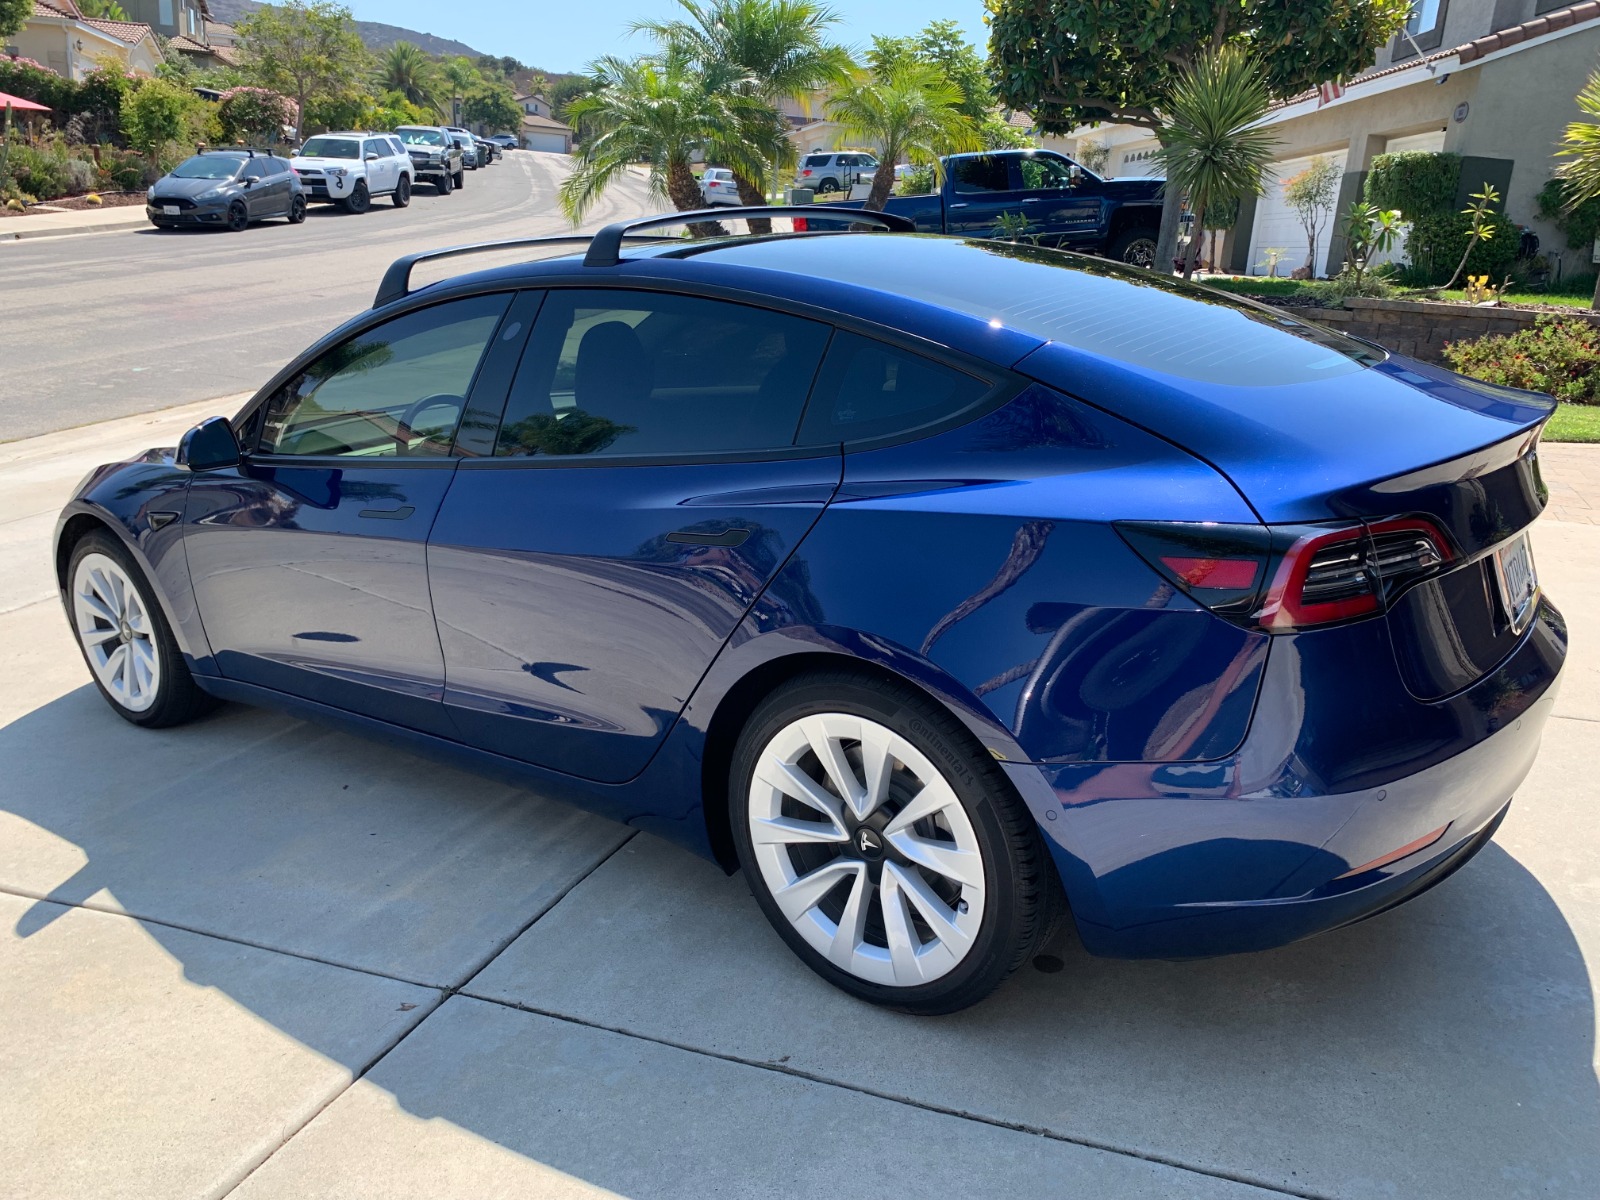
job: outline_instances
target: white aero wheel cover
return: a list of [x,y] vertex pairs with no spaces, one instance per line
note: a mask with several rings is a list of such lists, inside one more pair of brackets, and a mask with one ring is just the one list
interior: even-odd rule
[[[762,879],[780,911],[807,943],[837,967],[864,981],[892,987],[912,987],[944,977],[967,956],[981,926],[986,898],[986,880],[977,836],[970,818],[942,773],[904,737],[868,718],[846,713],[823,713],[799,718],[778,731],[761,750],[751,779],[747,810],[754,854]],[[855,831],[869,821],[885,847],[875,885],[869,863],[857,853]],[[838,853],[827,862],[802,871],[795,864],[790,850],[810,846],[837,847]],[[848,879],[848,898],[837,921],[824,912],[820,902]],[[896,764],[911,776],[900,775],[901,809],[884,823],[880,808],[889,800]],[[868,916],[875,898],[881,908],[885,945],[867,939]],[[782,812],[786,797],[812,811],[816,819],[797,819]],[[799,765],[810,751],[816,755],[819,779]],[[953,900],[941,896],[929,882],[933,875]],[[925,831],[932,825],[942,836],[928,837],[914,828],[920,823]],[[859,772],[846,752],[859,745]],[[914,913],[931,937],[918,932]]]
[[71,582],[73,625],[94,674],[114,702],[130,712],[144,712],[156,702],[161,681],[161,668],[150,607],[125,569],[113,559],[101,553],[88,553],[78,563]]

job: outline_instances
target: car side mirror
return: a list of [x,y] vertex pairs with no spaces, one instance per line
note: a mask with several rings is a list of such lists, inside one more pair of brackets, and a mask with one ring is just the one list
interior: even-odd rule
[[369,152],[364,157],[364,161],[370,162],[378,160],[379,156],[378,154]]
[[1069,164],[1068,171],[1069,186],[1076,186],[1082,181],[1084,174],[1082,168],[1075,164]]
[[192,471],[210,471],[239,465],[241,458],[241,450],[236,436],[229,421],[221,416],[206,419],[185,433],[179,443],[177,454],[177,464]]
[[260,177],[252,175],[243,178],[242,183],[246,186],[251,186],[259,182]]

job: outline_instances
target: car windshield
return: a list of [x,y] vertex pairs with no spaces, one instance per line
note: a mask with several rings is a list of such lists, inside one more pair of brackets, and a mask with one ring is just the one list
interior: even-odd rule
[[429,146],[442,146],[446,144],[444,135],[439,131],[432,129],[402,129],[397,131],[402,140],[406,145]]
[[171,172],[172,177],[186,179],[210,179],[223,180],[235,178],[244,159],[236,156],[214,155],[199,155],[187,159]]
[[337,159],[355,160],[360,158],[360,144],[358,139],[323,136],[309,138],[301,150],[301,157],[319,157]]

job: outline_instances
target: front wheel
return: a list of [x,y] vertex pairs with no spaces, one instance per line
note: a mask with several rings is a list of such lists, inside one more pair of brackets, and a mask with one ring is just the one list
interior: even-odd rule
[[412,186],[410,177],[406,175],[401,175],[392,196],[393,207],[400,208],[406,207],[410,204]]
[[460,189],[464,187],[465,181],[465,168],[455,173],[453,179],[455,188]]
[[799,957],[826,980],[865,1001],[926,1015],[956,1011],[987,997],[1036,948],[1056,908],[1059,887],[1031,818],[1000,770],[951,714],[912,689],[848,671],[804,676],[768,698],[754,711],[738,743],[730,778],[731,819],[740,861],[764,915]]
[[245,231],[249,224],[248,210],[244,202],[236,200],[230,204],[226,216],[226,226],[228,230],[235,232]]
[[89,533],[73,547],[68,566],[69,614],[80,649],[99,691],[118,715],[137,725],[154,728],[181,724],[214,707],[215,701],[197,687],[145,576],[126,548],[109,533]]
[[371,200],[370,193],[365,181],[358,180],[355,185],[350,196],[342,202],[344,208],[350,213],[359,214],[366,212],[370,206]]
[[1128,230],[1114,238],[1108,248],[1107,256],[1113,260],[1148,269],[1155,267],[1158,236],[1158,230],[1141,228]]
[[292,198],[287,218],[290,224],[300,224],[305,221],[307,212],[307,204],[305,198],[299,194]]
[[454,189],[454,179],[452,175],[447,173],[439,177],[435,181],[435,185],[437,192],[441,195],[450,195]]

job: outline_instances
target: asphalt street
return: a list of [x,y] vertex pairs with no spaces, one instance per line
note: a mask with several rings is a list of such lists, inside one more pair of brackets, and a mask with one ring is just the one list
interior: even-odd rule
[[[468,173],[466,187],[446,197],[420,185],[407,209],[396,209],[383,197],[360,217],[327,205],[315,205],[300,228],[270,220],[237,234],[220,231],[163,232],[146,225],[122,231],[0,243],[0,305],[5,331],[0,350],[0,442],[253,390],[296,352],[369,305],[385,266],[402,254],[472,241],[541,236],[572,231],[556,204],[556,190],[570,168],[567,156],[516,151],[488,168]],[[652,211],[643,176],[627,175],[602,199],[583,228]]]

